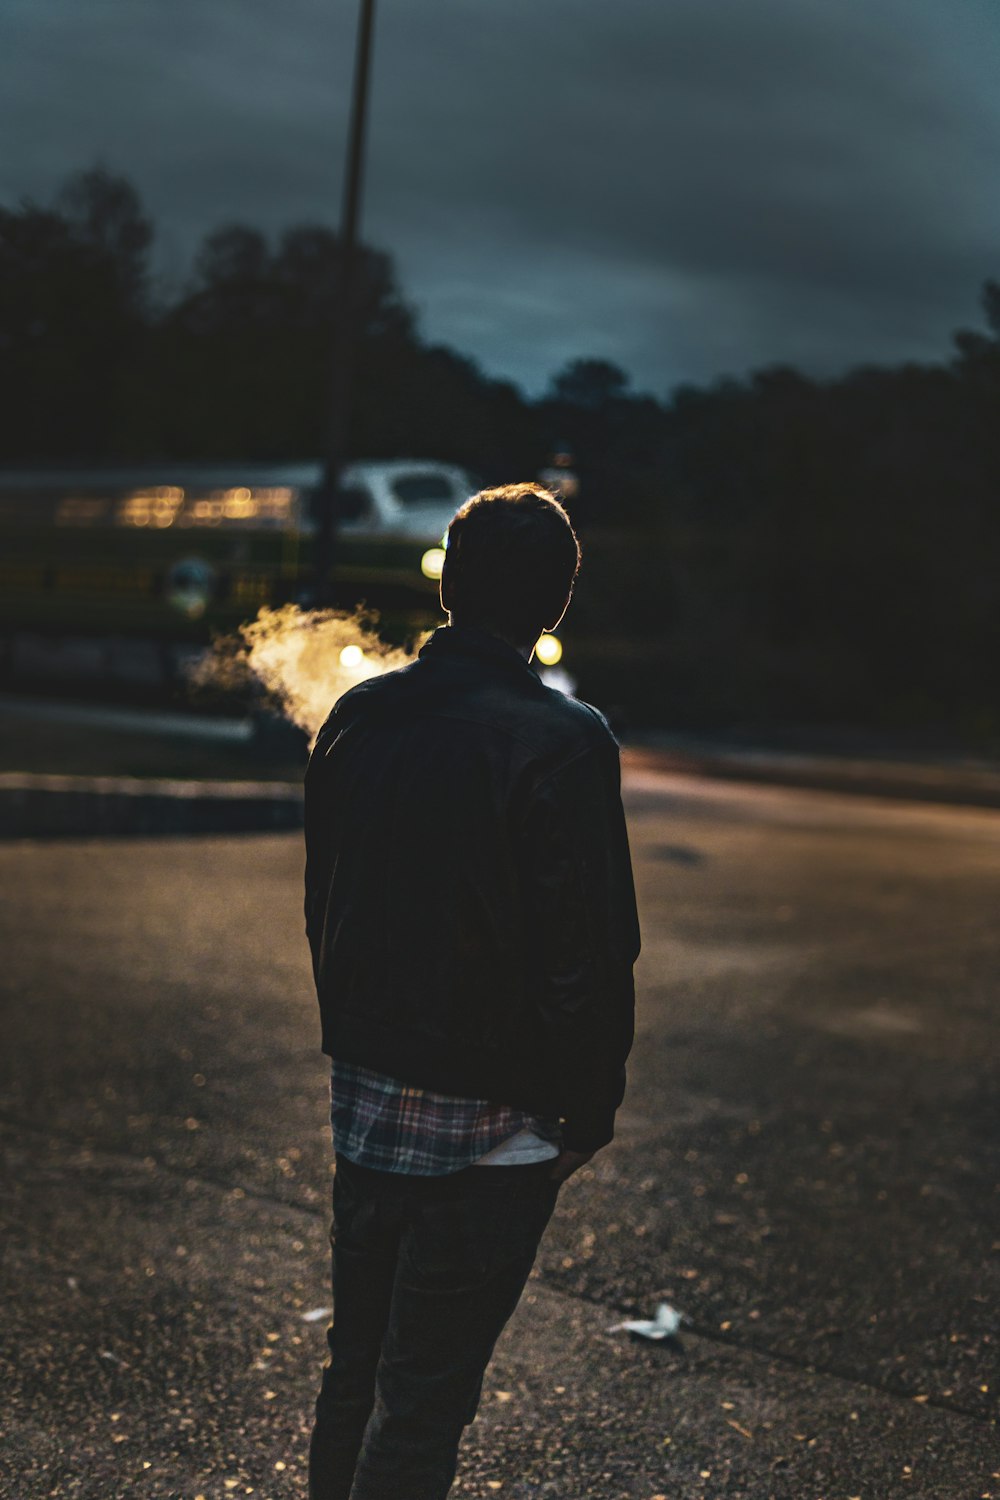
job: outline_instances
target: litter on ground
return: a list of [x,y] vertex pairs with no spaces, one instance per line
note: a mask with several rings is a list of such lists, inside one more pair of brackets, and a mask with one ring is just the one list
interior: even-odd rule
[[682,1314],[665,1302],[660,1302],[654,1320],[627,1320],[611,1326],[608,1331],[628,1331],[652,1340],[661,1340],[675,1336],[678,1332],[684,1319]]

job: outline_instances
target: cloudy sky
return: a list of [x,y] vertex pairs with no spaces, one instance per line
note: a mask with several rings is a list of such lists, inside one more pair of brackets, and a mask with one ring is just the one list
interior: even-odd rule
[[[979,326],[978,288],[1000,266],[1000,2],[988,0],[379,0],[364,233],[392,254],[426,337],[448,342],[535,393],[564,360],[584,353],[619,361],[640,387],[656,392],[782,361],[825,374],[862,362],[944,358],[956,326]],[[158,225],[158,263],[165,275],[179,277],[204,230],[237,219],[274,231],[295,221],[337,221],[357,0],[5,0],[0,75],[0,202],[49,196],[68,172],[98,160],[133,177]]]

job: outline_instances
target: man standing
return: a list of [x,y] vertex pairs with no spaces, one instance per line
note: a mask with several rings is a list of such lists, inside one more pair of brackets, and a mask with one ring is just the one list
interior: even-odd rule
[[526,1282],[562,1182],[611,1140],[633,1036],[633,966],[640,945],[615,739],[598,711],[543,685],[530,663],[537,636],[557,625],[569,603],[581,555],[565,510],[545,488],[526,483],[482,492],[463,505],[450,525],[440,599],[449,616],[409,667],[361,683],[339,699],[317,740],[306,776],[306,923],[332,1080],[334,1316],[310,1452],[311,1500],[443,1500],[452,1485],[462,1430],[475,1417],[487,1362]]

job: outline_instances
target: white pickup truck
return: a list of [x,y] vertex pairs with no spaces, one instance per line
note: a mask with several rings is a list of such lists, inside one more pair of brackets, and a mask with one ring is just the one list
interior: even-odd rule
[[395,535],[417,541],[439,543],[454,513],[479,487],[474,477],[457,467],[428,460],[388,460],[384,461],[359,461],[351,464],[342,472],[337,511],[337,530],[344,535]]

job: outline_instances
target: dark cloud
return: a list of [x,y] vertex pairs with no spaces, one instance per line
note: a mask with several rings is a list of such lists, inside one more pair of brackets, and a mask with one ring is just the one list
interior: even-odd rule
[[[994,191],[1000,155],[1000,15],[989,0],[617,0],[379,0],[366,219],[368,238],[391,249],[428,335],[450,341],[536,389],[561,361],[583,351],[617,359],[650,389],[780,361],[828,372],[863,360],[941,357],[954,326],[976,321],[979,283],[1000,270],[1000,203]],[[353,44],[354,0],[89,0],[10,0],[0,115],[9,149],[0,176],[2,195],[46,194],[67,171],[98,156],[136,178],[160,225],[164,265],[178,272],[204,229],[237,217],[275,229],[297,220],[335,217]]]

